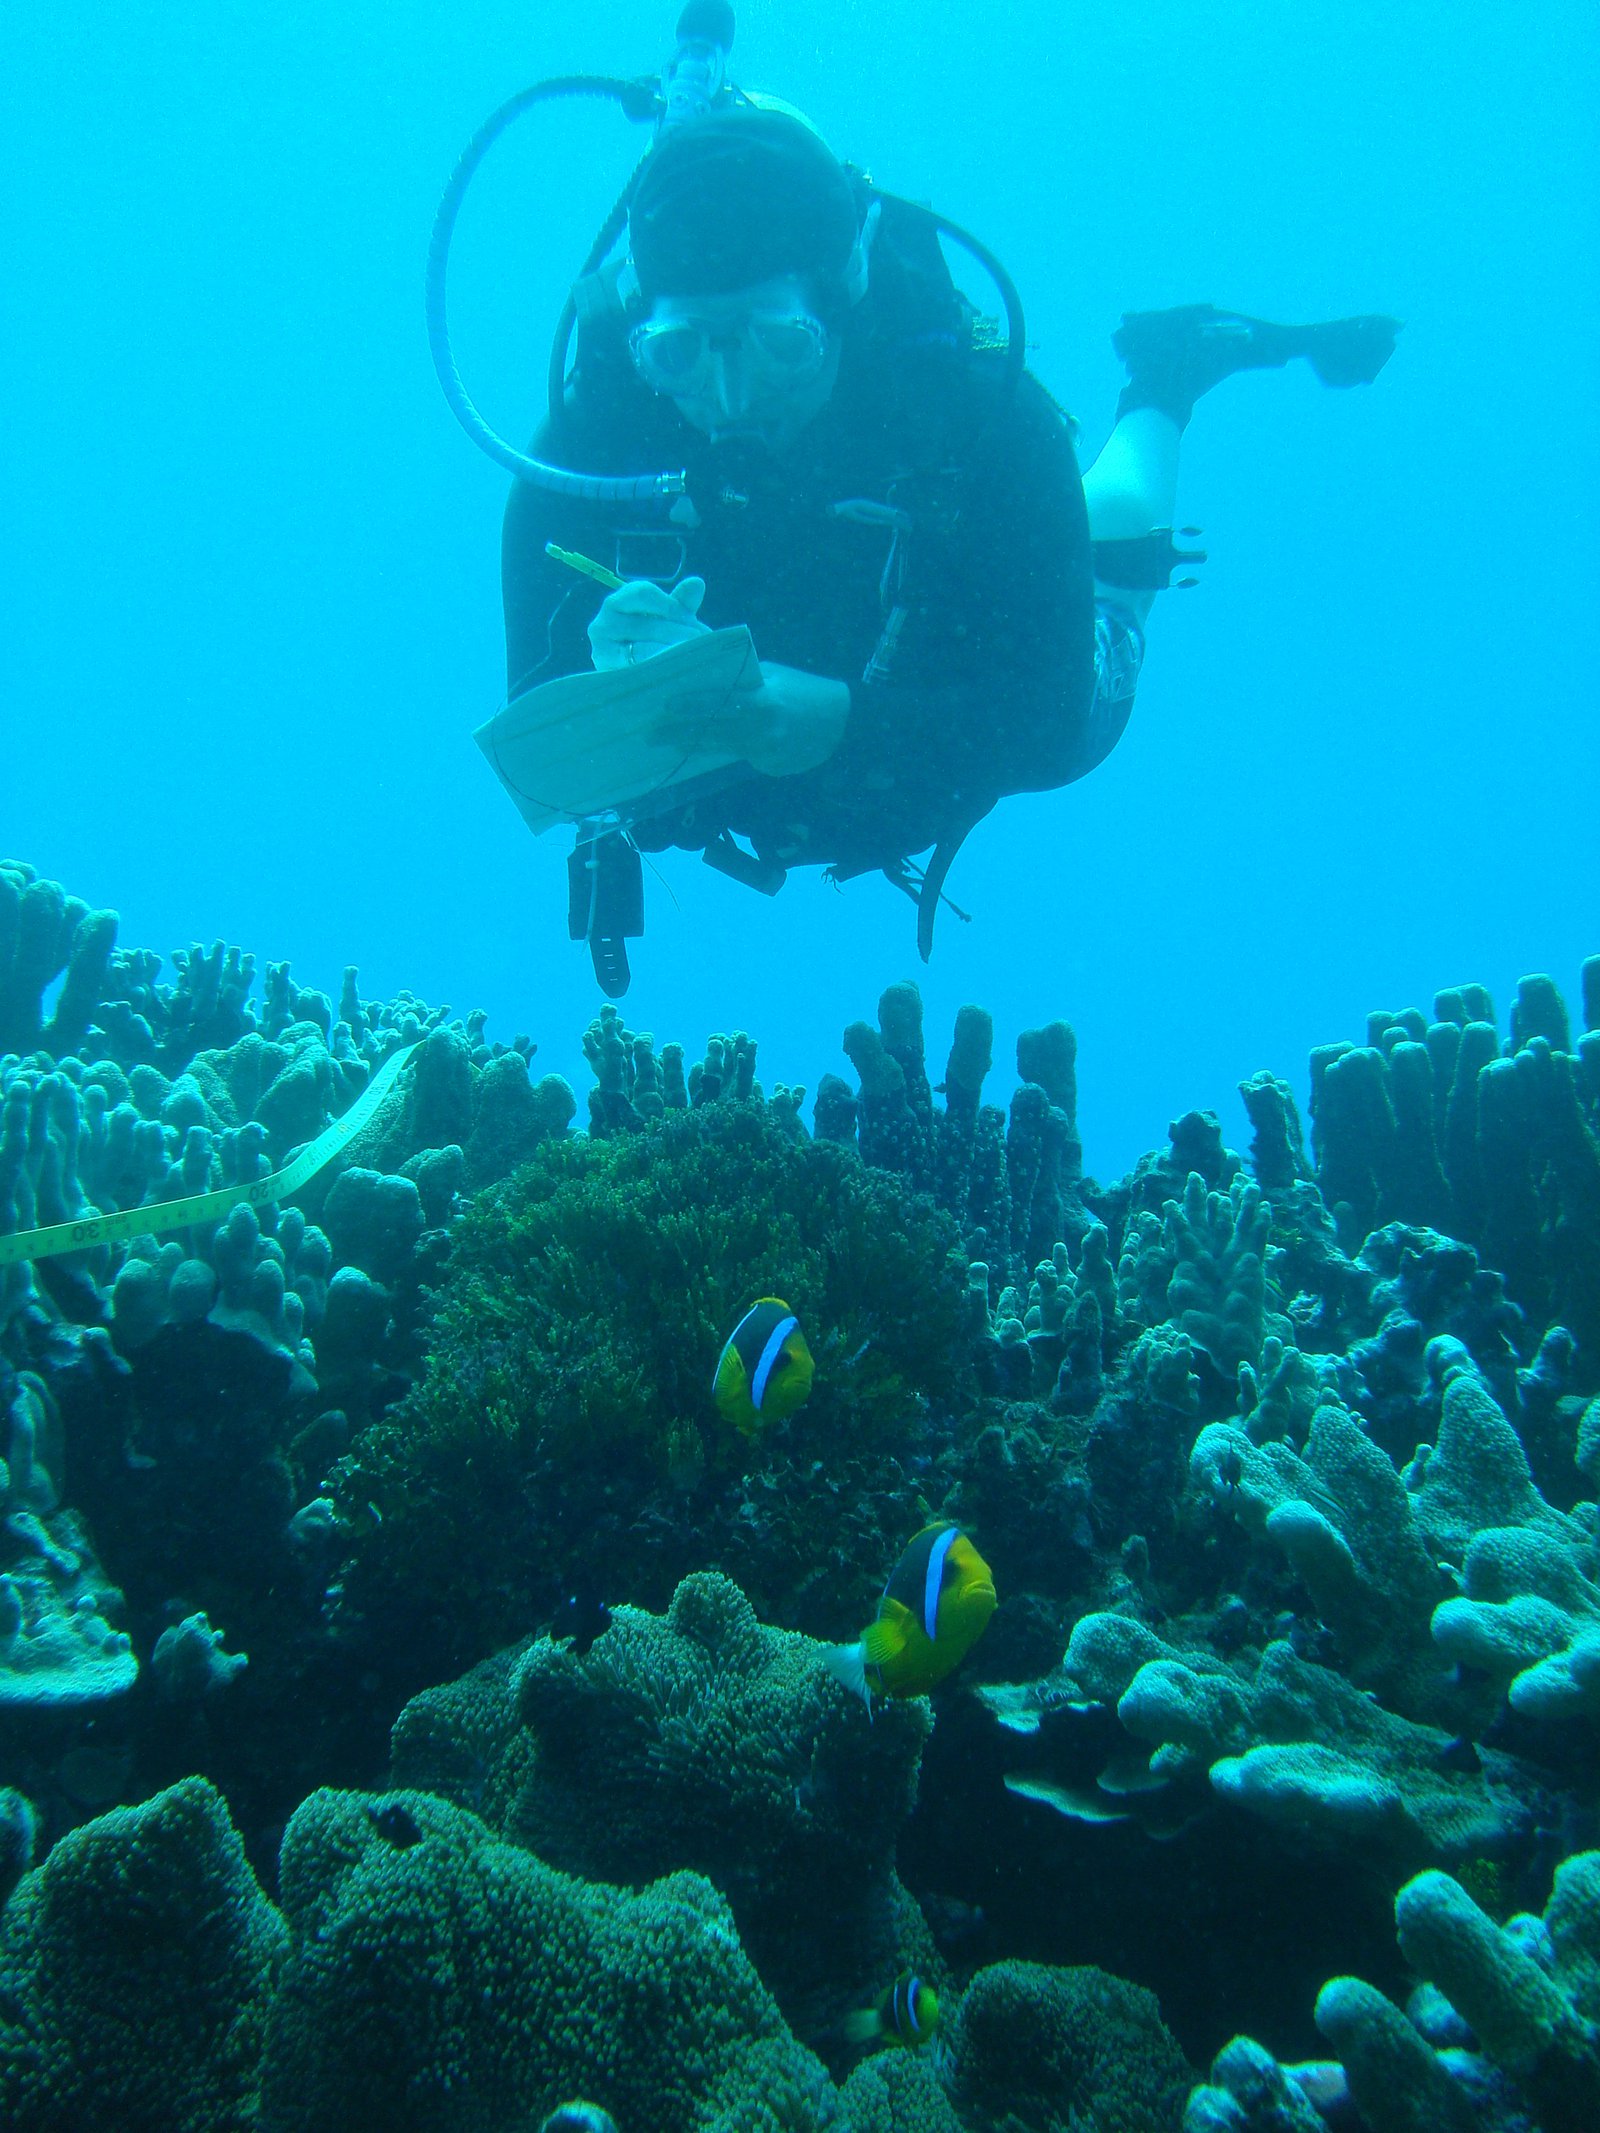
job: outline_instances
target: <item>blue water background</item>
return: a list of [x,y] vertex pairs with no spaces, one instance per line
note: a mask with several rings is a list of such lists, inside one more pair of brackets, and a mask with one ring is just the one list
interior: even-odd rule
[[[1160,602],[1132,729],[1110,762],[1076,789],[1007,802],[971,838],[950,886],[975,922],[943,921],[932,968],[916,966],[910,905],[876,879],[837,892],[802,874],[771,904],[677,853],[660,860],[627,1019],[697,1050],[708,1030],[750,1028],[768,1084],[845,1069],[839,1035],[899,975],[920,980],[937,1064],[961,1001],[991,1006],[1004,1069],[1019,1029],[1062,1015],[1078,1028],[1087,1162],[1113,1177],[1190,1105],[1216,1105],[1239,1141],[1238,1079],[1265,1064],[1304,1088],[1307,1049],[1453,982],[1488,981],[1502,1011],[1518,974],[1548,968],[1574,997],[1580,958],[1600,948],[1596,709],[1597,23],[1589,6],[1344,0],[807,6],[745,0],[734,72],[803,106],[840,152],[982,232],[1025,292],[1034,368],[1082,421],[1086,460],[1108,429],[1120,376],[1108,343],[1121,311],[1203,298],[1288,319],[1387,309],[1408,321],[1398,357],[1371,391],[1328,393],[1301,371],[1235,380],[1204,403],[1187,441],[1180,515],[1207,529],[1205,589]],[[369,997],[406,987],[537,1039],[540,1063],[586,1083],[577,1041],[599,998],[564,925],[564,838],[530,840],[470,739],[502,694],[497,536],[506,483],[457,431],[432,380],[421,324],[421,271],[433,205],[462,143],[502,96],[547,72],[649,70],[666,55],[671,5],[523,6],[11,0],[0,21],[0,174],[5,198],[0,847],[123,912],[125,943],[163,948],[223,936],[333,992],[351,960]],[[552,317],[643,136],[600,108],[529,122],[486,171],[462,225],[453,308],[463,366],[493,419],[520,439],[537,419]]]

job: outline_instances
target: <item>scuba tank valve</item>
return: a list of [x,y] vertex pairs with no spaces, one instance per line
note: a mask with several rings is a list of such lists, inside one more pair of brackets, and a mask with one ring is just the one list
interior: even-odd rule
[[688,0],[676,28],[677,49],[664,77],[664,106],[658,130],[666,131],[687,119],[702,116],[711,109],[725,86],[728,57],[735,31],[733,11],[727,0]]

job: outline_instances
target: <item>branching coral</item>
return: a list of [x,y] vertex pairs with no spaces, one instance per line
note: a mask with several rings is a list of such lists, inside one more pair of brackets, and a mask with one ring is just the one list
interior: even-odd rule
[[1216,2058],[1209,2083],[1192,2093],[1184,2122],[1185,2133],[1310,2133],[1322,2122],[1305,2100],[1313,2094],[1333,2112],[1352,2102],[1373,2133],[1509,2133],[1536,2125],[1544,2133],[1584,2133],[1600,2119],[1600,1853],[1570,1857],[1556,1870],[1554,1889],[1542,1918],[1524,1913],[1498,1926],[1450,1875],[1431,1869],[1411,1879],[1396,1898],[1395,1919],[1402,1951],[1422,1981],[1404,2011],[1359,1977],[1335,1977],[1318,1996],[1314,2018],[1340,2063],[1284,2069],[1252,2039],[1237,2038]]
[[1450,1735],[1388,1712],[1330,1669],[1308,1664],[1284,1640],[1270,1644],[1258,1660],[1224,1661],[1200,1648],[1175,1649],[1126,1618],[1094,1614],[1079,1621],[1068,1648],[1063,1672],[1091,1696],[1114,1705],[1125,1732],[1145,1747],[1153,1775],[1165,1779],[1207,1775],[1213,1792],[1246,1811],[1341,1844],[1357,1837],[1378,1854],[1406,1860],[1453,1859],[1500,1849],[1526,1825],[1527,1813],[1510,1759],[1485,1752],[1475,1769],[1450,1757]]
[[[969,1256],[986,1264],[1000,1287],[1025,1280],[1027,1269],[1050,1254],[1057,1241],[1075,1242],[1090,1219],[1082,1200],[1082,1151],[1076,1124],[1076,1040],[1069,1025],[1060,1021],[1020,1035],[1017,1050],[1018,1088],[1007,1111],[982,1103],[982,1086],[992,1064],[992,1018],[981,1008],[960,1010],[944,1079],[936,1093],[927,1074],[920,993],[905,981],[887,988],[880,1000],[877,1029],[862,1021],[849,1026],[843,1043],[861,1084],[854,1097],[837,1077],[825,1076],[817,1097],[818,1135],[856,1144],[867,1163],[896,1173],[918,1190],[927,1190],[957,1222]],[[943,1108],[933,1105],[934,1093],[944,1094]]]
[[[1439,1230],[1480,1249],[1486,1263],[1504,1276],[1510,1295],[1540,1324],[1556,1317],[1574,1331],[1588,1354],[1590,1371],[1600,1370],[1600,1059],[1595,1030],[1574,1045],[1565,1009],[1550,979],[1534,976],[1520,985],[1509,1043],[1503,1048],[1481,987],[1438,995],[1431,1025],[1415,1011],[1371,1017],[1366,1047],[1330,1046],[1312,1054],[1312,1113],[1319,1182],[1352,1250],[1373,1226],[1396,1221]],[[1586,1004],[1593,989],[1585,966]]]
[[1283,1552],[1336,1641],[1339,1656],[1354,1682],[1416,1716],[1439,1710],[1443,1702],[1440,1669],[1427,1640],[1427,1617],[1450,1588],[1427,1547],[1401,1477],[1335,1397],[1327,1394],[1314,1413],[1303,1457],[1281,1441],[1255,1447],[1240,1429],[1214,1424],[1197,1439],[1190,1466],[1196,1485],[1220,1513],[1237,1518],[1253,1537]]
[[1235,1180],[1227,1191],[1208,1191],[1200,1173],[1190,1173],[1180,1198],[1166,1200],[1159,1218],[1148,1212],[1133,1215],[1125,1235],[1117,1276],[1122,1312],[1132,1322],[1145,1325],[1172,1324],[1223,1376],[1231,1388],[1241,1366],[1259,1367],[1265,1337],[1288,1333],[1288,1322],[1267,1311],[1265,1261],[1272,1216],[1258,1184]]

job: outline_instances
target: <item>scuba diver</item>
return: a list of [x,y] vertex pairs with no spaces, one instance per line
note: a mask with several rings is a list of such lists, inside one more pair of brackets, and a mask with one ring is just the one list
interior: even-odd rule
[[[1071,784],[1103,762],[1128,725],[1153,597],[1202,552],[1173,546],[1179,442],[1198,398],[1237,372],[1305,360],[1329,386],[1371,382],[1393,350],[1398,322],[1371,316],[1293,328],[1202,305],[1126,316],[1112,342],[1129,376],[1106,447],[1080,476],[1071,420],[1025,367],[1021,307],[1000,263],[970,234],[841,163],[799,113],[726,83],[733,16],[722,0],[691,0],[657,101],[658,133],[573,295],[578,345],[567,368],[568,324],[559,335],[550,411],[529,457],[498,451],[520,473],[503,520],[503,588],[510,701],[554,677],[633,666],[719,626],[747,625],[758,659],[717,704],[662,710],[653,740],[739,758],[735,767],[581,821],[570,867],[569,932],[589,944],[601,989],[618,998],[630,982],[625,941],[643,933],[641,853],[683,846],[750,887],[776,894],[791,867],[820,865],[836,883],[877,870],[916,901],[923,959],[952,859],[965,836],[1005,796]],[[981,262],[1001,292],[1007,331],[984,318],[952,277],[940,232]],[[558,549],[605,566],[579,576]],[[682,469],[645,483],[638,468]]]

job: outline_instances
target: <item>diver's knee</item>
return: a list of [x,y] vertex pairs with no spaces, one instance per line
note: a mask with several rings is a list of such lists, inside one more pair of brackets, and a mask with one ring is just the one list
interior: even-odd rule
[[1099,765],[1114,749],[1129,724],[1144,655],[1145,641],[1143,618],[1125,592],[1118,589],[1112,599],[1097,596],[1095,616],[1095,684],[1083,735],[1081,776]]

